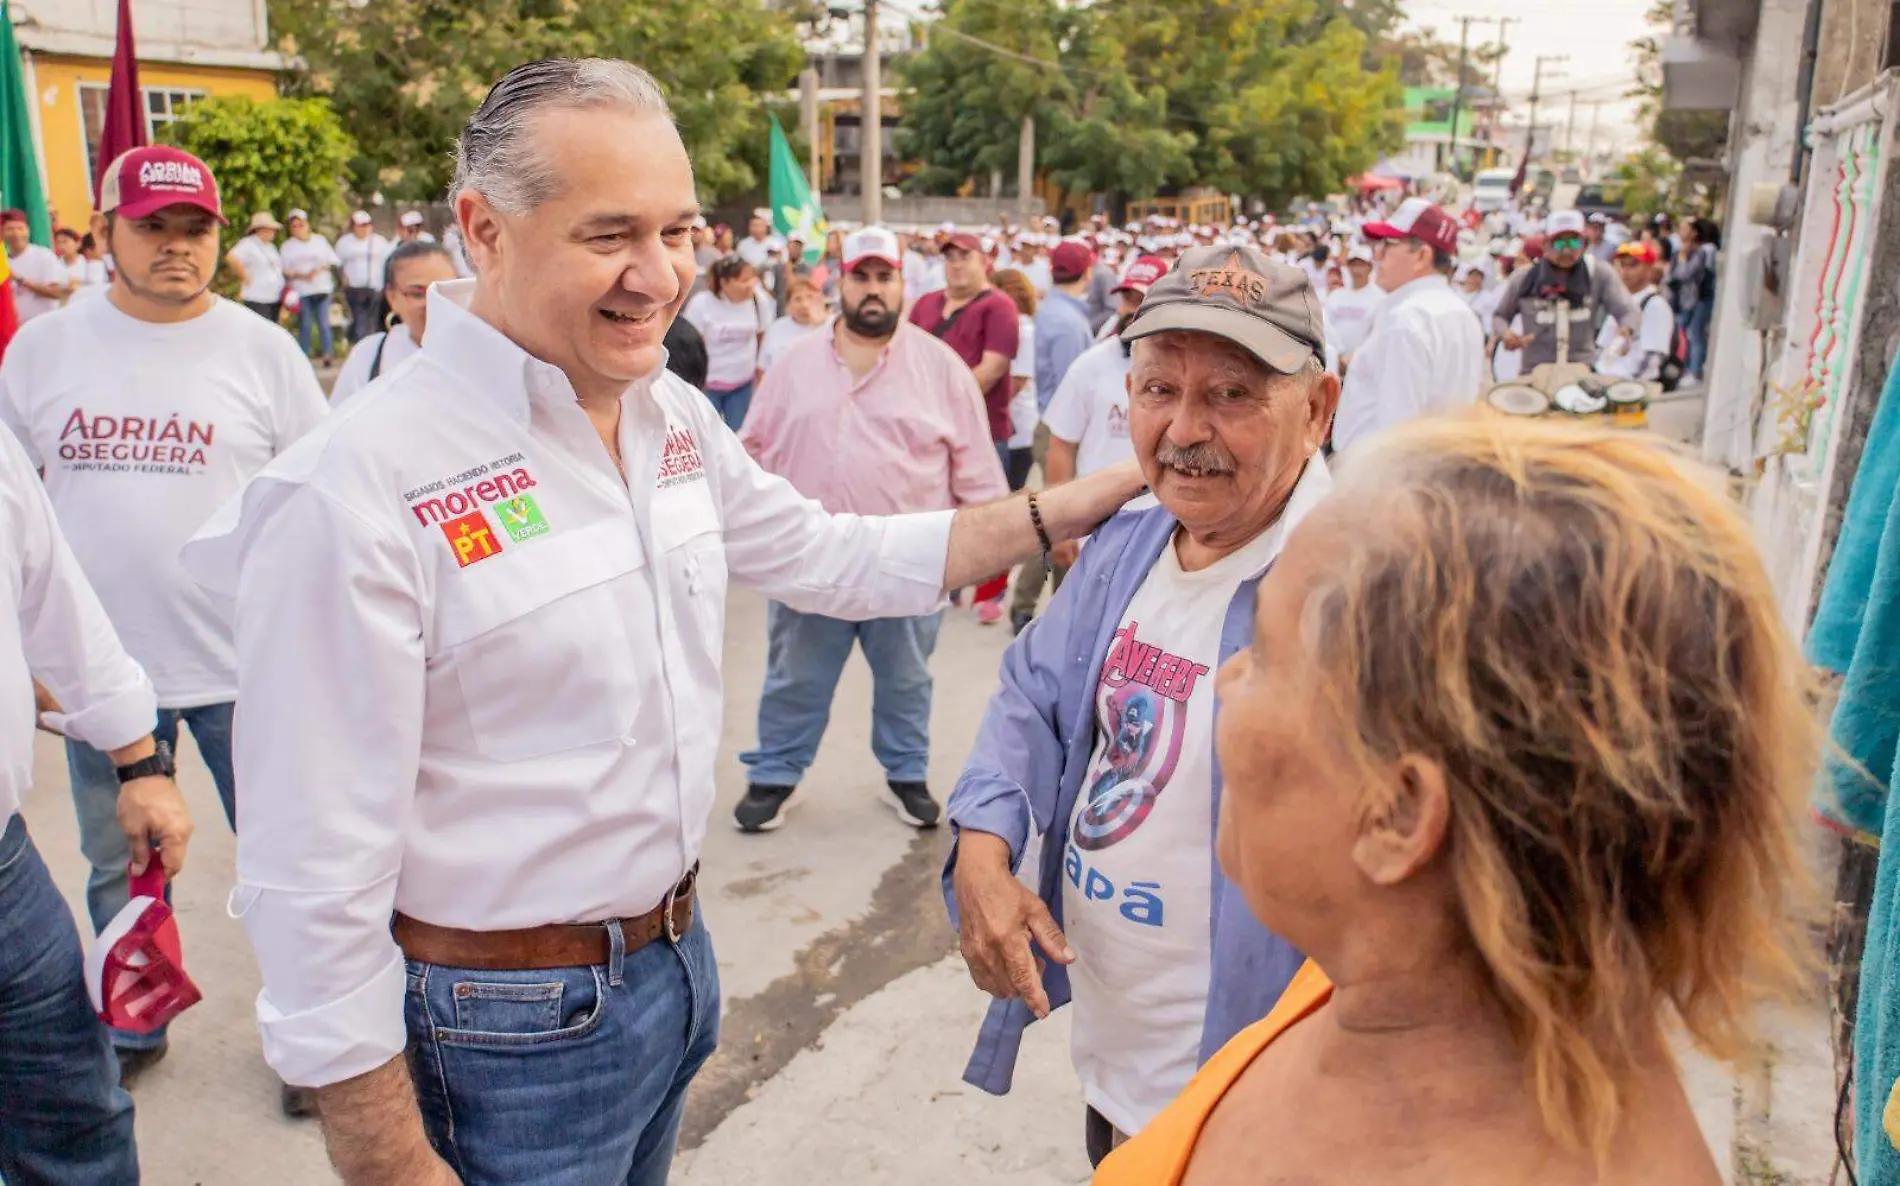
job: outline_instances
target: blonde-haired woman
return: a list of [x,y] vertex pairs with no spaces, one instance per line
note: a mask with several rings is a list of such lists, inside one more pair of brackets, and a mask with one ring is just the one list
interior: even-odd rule
[[1221,862],[1263,923],[1311,956],[1274,1013],[1217,1053],[1171,1108],[1101,1167],[1097,1186],[1209,1186],[1276,1181],[1484,1186],[1714,1186],[1721,1179],[1692,1114],[1664,1034],[1676,1023],[1704,1050],[1727,1057],[1743,1047],[1757,988],[1791,986],[1803,962],[1794,829],[1816,749],[1799,664],[1744,522],[1723,495],[1638,438],[1504,417],[1420,421],[1384,436],[1344,470],[1329,501],[1304,520],[1260,590],[1254,645],[1220,672]]

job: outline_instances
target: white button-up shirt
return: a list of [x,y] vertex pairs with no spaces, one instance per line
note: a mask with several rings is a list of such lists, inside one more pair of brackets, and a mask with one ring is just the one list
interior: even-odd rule
[[67,712],[57,722],[67,735],[101,750],[119,749],[151,733],[156,723],[157,695],[142,669],[124,651],[110,622],[62,536],[38,475],[12,434],[0,430],[0,829],[17,812],[31,780],[36,709],[32,679],[37,675]]
[[264,987],[257,1006],[267,1059],[289,1083],[321,1086],[371,1070],[403,1050],[403,961],[388,932],[392,910],[438,925],[485,931],[639,915],[653,908],[696,860],[712,805],[723,701],[721,663],[728,578],[804,611],[851,618],[921,615],[939,604],[952,512],[879,519],[831,515],[755,465],[701,394],[665,371],[628,389],[618,436],[628,478],[623,482],[565,377],[465,310],[474,280],[434,287],[425,347],[272,464],[186,548],[186,566],[211,587],[235,593],[240,683],[235,762],[244,787],[234,900],[258,956]]
[[1384,428],[1429,413],[1469,405],[1477,400],[1485,381],[1484,336],[1478,318],[1442,275],[1433,274],[1411,281],[1389,294],[1379,309],[1371,333],[1351,359],[1335,420],[1333,443],[1336,453],[1345,451]]

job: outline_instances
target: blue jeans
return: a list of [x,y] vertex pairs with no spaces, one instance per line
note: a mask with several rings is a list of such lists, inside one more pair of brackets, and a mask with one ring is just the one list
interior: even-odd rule
[[[129,899],[127,866],[130,856],[128,844],[117,822],[116,810],[120,784],[110,755],[69,739],[66,744],[70,782],[78,821],[81,849],[91,866],[87,890],[87,904],[94,934],[109,924]],[[181,720],[188,726],[216,786],[228,822],[235,828],[235,793],[231,751],[233,702],[183,709],[159,709],[155,736],[175,749]],[[113,1030],[114,1045],[127,1050],[155,1047],[165,1040],[163,1027],[145,1035]]]
[[1700,301],[1690,309],[1684,323],[1684,332],[1687,339],[1687,356],[1684,367],[1686,376],[1698,378],[1703,377],[1707,358],[1709,335],[1712,319],[1714,303],[1712,298]]
[[827,726],[836,684],[855,643],[860,644],[873,675],[872,750],[892,782],[926,781],[933,679],[929,667],[941,624],[941,611],[923,616],[854,622],[798,612],[774,601],[768,607],[768,667],[759,712],[759,748],[739,755],[752,783],[769,786],[795,786],[814,759]]
[[56,1183],[60,1186],[125,1186],[139,1182],[132,1099],[118,1086],[119,1068],[84,987],[82,950],[74,922],[27,832],[23,818],[14,813],[0,832],[0,1178],[16,1184]]
[[732,431],[736,433],[742,428],[748,412],[754,389],[751,382],[725,391],[707,390],[706,396]]
[[313,337],[320,339],[321,357],[328,358],[333,355],[333,330],[328,316],[334,293],[301,296],[298,309],[298,336],[300,345],[307,356],[313,354]]
[[405,1007],[409,1064],[430,1143],[468,1186],[665,1186],[689,1083],[718,1043],[719,985],[712,943],[698,917],[676,946],[662,936],[628,956],[617,923],[608,924],[613,953],[604,965],[520,972],[458,969],[409,961]]

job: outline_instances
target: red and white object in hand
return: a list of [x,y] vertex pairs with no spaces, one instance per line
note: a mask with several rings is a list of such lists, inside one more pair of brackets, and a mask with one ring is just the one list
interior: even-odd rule
[[163,896],[165,874],[156,853],[152,855],[146,873],[130,877],[131,900],[99,935],[85,960],[86,985],[99,1019],[115,1029],[142,1034],[152,1032],[201,1000],[201,994],[184,969],[176,917]]

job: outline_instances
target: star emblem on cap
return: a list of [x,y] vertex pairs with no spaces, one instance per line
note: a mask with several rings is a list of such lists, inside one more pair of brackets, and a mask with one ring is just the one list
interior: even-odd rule
[[1223,293],[1242,305],[1249,305],[1266,300],[1269,286],[1266,277],[1248,267],[1241,253],[1235,249],[1220,268],[1204,268],[1191,271],[1188,277],[1189,284],[1196,296],[1203,299]]

